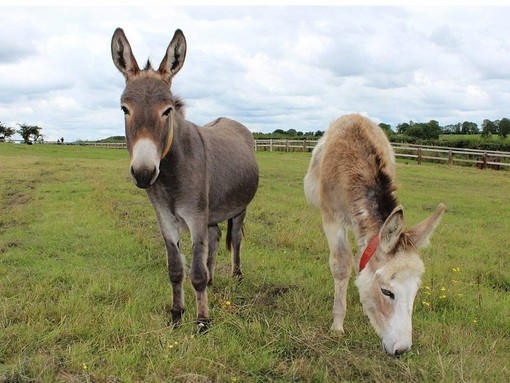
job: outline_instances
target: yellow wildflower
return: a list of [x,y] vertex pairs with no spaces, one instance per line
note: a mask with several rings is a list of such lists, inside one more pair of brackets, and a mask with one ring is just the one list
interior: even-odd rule
[[422,301],[422,304],[425,306],[430,306],[430,303],[426,301]]

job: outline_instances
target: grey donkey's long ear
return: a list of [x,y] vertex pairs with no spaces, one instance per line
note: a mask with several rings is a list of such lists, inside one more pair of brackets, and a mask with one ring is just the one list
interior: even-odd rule
[[117,28],[112,36],[111,47],[112,58],[115,65],[124,76],[127,81],[131,77],[137,74],[140,70],[133,54],[129,43],[125,35],[123,30],[121,28]]
[[415,244],[417,248],[421,248],[427,246],[432,235],[435,229],[439,223],[444,212],[447,207],[442,203],[440,203],[437,208],[435,212],[429,217],[412,228],[407,232]]
[[179,28],[175,32],[173,37],[167,48],[166,53],[159,67],[158,72],[164,77],[166,81],[170,81],[172,77],[176,75],[183,66],[186,54],[186,40],[183,33]]

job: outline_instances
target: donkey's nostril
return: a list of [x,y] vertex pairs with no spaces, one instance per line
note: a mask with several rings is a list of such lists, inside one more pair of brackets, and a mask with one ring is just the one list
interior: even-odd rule
[[397,357],[403,354],[407,351],[408,351],[408,348],[403,348],[401,349],[396,349],[394,353],[395,356]]

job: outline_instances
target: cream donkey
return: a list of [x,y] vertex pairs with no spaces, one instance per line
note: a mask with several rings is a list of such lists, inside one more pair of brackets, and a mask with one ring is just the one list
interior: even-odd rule
[[305,195],[309,203],[321,210],[324,231],[330,250],[329,262],[334,281],[333,330],[343,332],[343,324],[346,312],[346,295],[353,259],[348,240],[348,227],[352,228],[357,242],[358,252],[356,259],[357,286],[364,311],[378,334],[387,353],[397,355],[409,350],[412,344],[412,313],[414,300],[421,281],[424,265],[418,254],[418,249],[426,246],[445,209],[445,205],[440,204],[433,215],[409,230],[404,230],[403,207],[397,203],[395,180],[395,158],[393,150],[384,132],[375,123],[357,114],[342,116],[334,121],[314,149],[308,171],[304,180]]

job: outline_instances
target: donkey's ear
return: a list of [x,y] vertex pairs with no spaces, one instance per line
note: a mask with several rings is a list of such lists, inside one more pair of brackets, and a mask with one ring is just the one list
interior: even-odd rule
[[401,205],[399,205],[393,210],[386,220],[381,228],[380,233],[380,245],[382,250],[387,254],[393,250],[397,244],[404,227],[403,216],[403,209]]
[[440,203],[437,208],[434,214],[412,228],[407,232],[410,237],[417,248],[421,248],[426,246],[429,242],[430,238],[441,219],[442,215],[446,208],[444,204]]
[[124,76],[126,81],[131,77],[137,74],[140,70],[133,54],[129,43],[122,29],[121,28],[117,28],[114,33],[112,38],[111,47],[112,58],[115,65]]
[[168,81],[179,72],[182,67],[183,66],[186,54],[186,41],[183,33],[179,28],[175,32],[173,37],[167,48],[166,53],[159,67],[158,72]]

